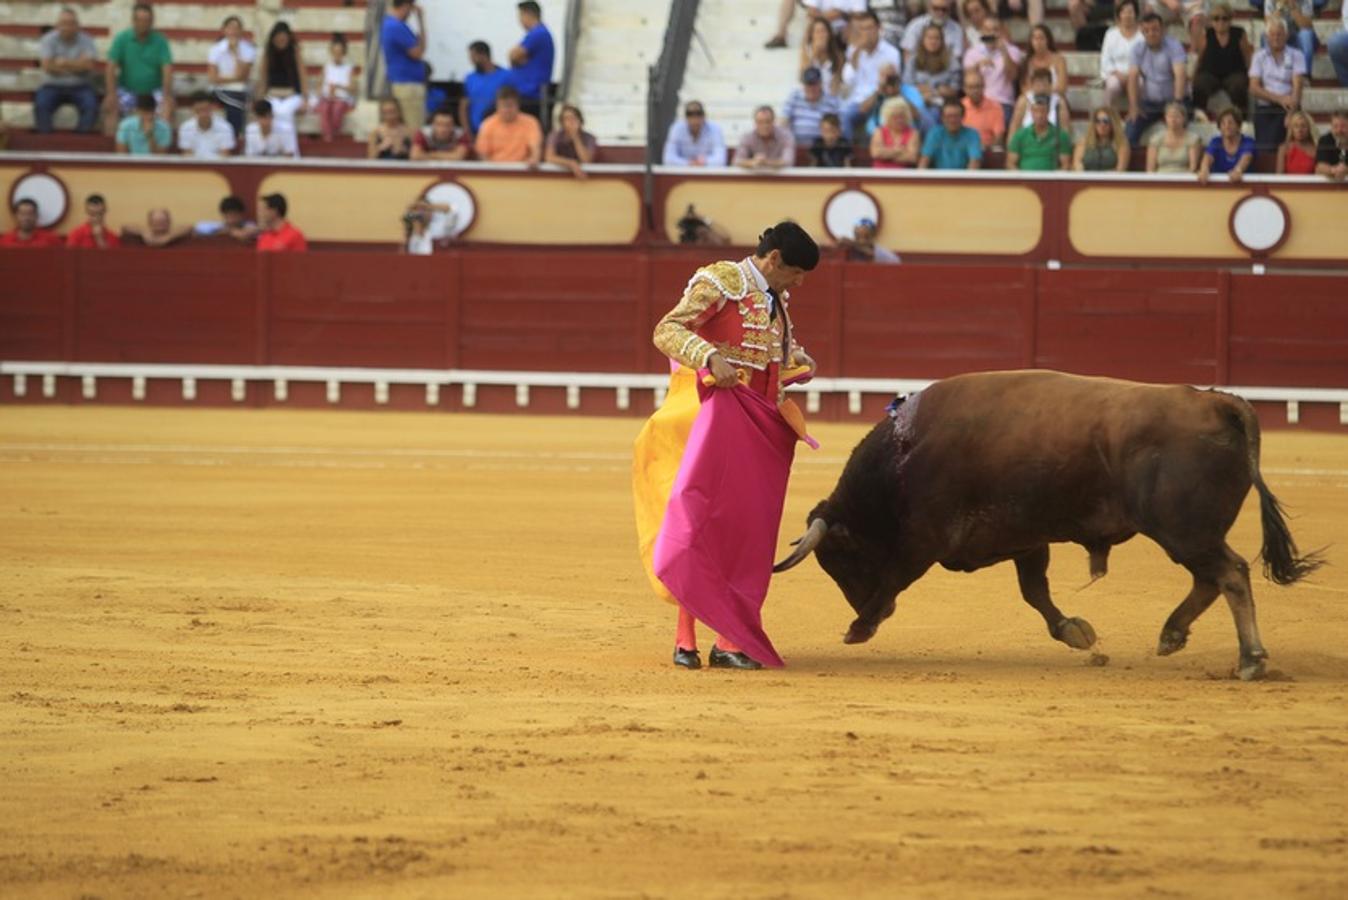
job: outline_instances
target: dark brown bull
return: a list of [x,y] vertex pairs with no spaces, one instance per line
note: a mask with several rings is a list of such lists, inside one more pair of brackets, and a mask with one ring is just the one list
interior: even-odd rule
[[1239,675],[1247,679],[1262,676],[1266,654],[1257,630],[1248,565],[1224,540],[1252,484],[1260,496],[1265,576],[1280,584],[1293,584],[1321,565],[1315,554],[1299,558],[1278,502],[1260,478],[1260,431],[1254,412],[1244,400],[1226,393],[1036,371],[968,374],[943,380],[890,406],[890,414],[857,445],[830,497],[810,512],[807,532],[774,571],[786,571],[812,553],[842,591],[857,615],[844,641],[865,642],[895,609],[897,595],[937,563],[953,571],[971,571],[1013,559],[1024,599],[1043,616],[1053,637],[1078,650],[1091,647],[1097,638],[1088,621],[1064,615],[1051,600],[1047,577],[1050,543],[1079,543],[1089,552],[1092,578],[1105,574],[1109,549],[1139,533],[1149,536],[1193,576],[1193,587],[1162,628],[1158,653],[1166,656],[1184,647],[1193,621],[1222,593],[1233,611],[1240,647]]

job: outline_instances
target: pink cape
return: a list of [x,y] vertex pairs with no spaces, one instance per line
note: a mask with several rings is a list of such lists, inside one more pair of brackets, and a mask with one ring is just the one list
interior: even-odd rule
[[729,389],[711,389],[698,384],[702,400],[654,548],[655,573],[684,609],[764,665],[778,667],[784,664],[761,625],[761,610],[767,593],[797,434],[772,402],[742,385]]

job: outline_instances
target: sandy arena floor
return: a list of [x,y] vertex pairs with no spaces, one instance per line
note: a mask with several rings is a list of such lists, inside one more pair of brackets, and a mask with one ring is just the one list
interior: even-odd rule
[[[1335,566],[1294,589],[1256,581],[1256,603],[1274,677],[1253,685],[1227,679],[1237,655],[1233,621],[1221,600],[1198,622],[1187,650],[1167,659],[1153,655],[1162,622],[1188,589],[1188,577],[1143,538],[1115,550],[1109,577],[1088,588],[1085,551],[1058,547],[1051,573],[1062,608],[1091,620],[1111,661],[1102,668],[1051,640],[1017,593],[1010,564],[968,576],[936,571],[917,583],[870,645],[842,645],[851,610],[813,561],[775,581],[767,624],[790,667],[778,673],[683,672],[670,666],[673,612],[649,595],[635,554],[626,455],[639,421],[413,414],[0,407],[0,893],[7,896],[826,897],[1345,897],[1348,881],[1348,436],[1266,434],[1263,471],[1292,512],[1302,549],[1330,544]],[[782,546],[831,485],[863,427],[817,426],[822,452],[802,451],[791,490]],[[1259,542],[1250,502],[1231,542],[1252,557]]]

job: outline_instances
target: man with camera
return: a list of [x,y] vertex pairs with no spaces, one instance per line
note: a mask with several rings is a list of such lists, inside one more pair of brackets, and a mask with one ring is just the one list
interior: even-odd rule
[[1003,111],[1004,123],[1009,123],[1016,98],[1016,84],[1020,66],[1025,58],[1023,52],[1008,40],[999,20],[989,17],[981,25],[979,44],[966,50],[963,61],[966,77],[977,74],[981,76],[984,96],[1000,105]]

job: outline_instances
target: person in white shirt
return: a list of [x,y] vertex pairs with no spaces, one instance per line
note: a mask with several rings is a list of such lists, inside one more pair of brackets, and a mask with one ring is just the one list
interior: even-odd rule
[[844,136],[851,140],[854,136],[856,125],[868,116],[879,101],[881,83],[886,75],[902,73],[902,65],[900,51],[891,44],[881,41],[878,17],[871,9],[854,16],[851,28],[852,45],[848,48],[843,78],[847,98],[842,113]]
[[329,47],[330,61],[324,65],[321,93],[318,108],[322,137],[325,142],[332,142],[341,131],[345,117],[354,105],[355,78],[353,65],[345,60],[348,47],[346,39],[341,33],[334,33]]
[[222,25],[222,38],[209,48],[207,62],[207,77],[217,101],[224,107],[226,119],[237,134],[243,133],[248,99],[248,83],[253,65],[257,56],[256,47],[243,36],[242,21],[236,16],[228,16]]
[[1143,40],[1139,20],[1138,0],[1122,0],[1115,8],[1116,24],[1108,29],[1103,39],[1100,60],[1100,76],[1106,92],[1108,106],[1114,108],[1126,94],[1128,74],[1130,68],[1133,48]]
[[300,158],[296,135],[293,129],[278,123],[275,119],[270,101],[258,99],[253,106],[255,121],[248,125],[245,134],[245,155],[252,157],[281,157]]
[[809,21],[817,18],[826,21],[836,34],[845,38],[850,17],[867,9],[867,0],[781,0],[779,10],[777,30],[765,46],[769,49],[787,47],[787,30],[799,2],[803,2],[807,15],[807,34]]
[[237,141],[234,130],[224,118],[217,116],[214,104],[206,93],[200,92],[192,97],[193,116],[184,122],[179,128],[177,141],[180,154],[201,159],[217,159],[229,156],[234,152]]

